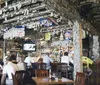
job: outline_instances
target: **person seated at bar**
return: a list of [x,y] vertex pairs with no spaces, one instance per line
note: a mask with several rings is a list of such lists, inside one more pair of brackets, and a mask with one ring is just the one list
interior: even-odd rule
[[42,56],[43,59],[43,63],[46,63],[46,68],[47,70],[51,68],[50,63],[53,63],[53,60],[49,57],[49,53],[43,53]]
[[29,52],[28,55],[25,59],[24,61],[26,65],[26,68],[31,68],[32,67],[32,63],[34,63],[34,57],[31,56]]
[[38,63],[43,63],[43,58],[39,58]]
[[38,69],[38,64],[44,62],[40,60],[41,56],[39,53],[35,53],[34,55],[33,53],[34,58],[33,62],[34,61],[32,64],[32,68],[34,69]]
[[43,58],[40,57],[37,62],[37,64],[36,62],[37,69],[41,69],[42,68],[41,65],[43,62]]
[[34,56],[33,54],[34,58],[34,63],[37,63],[38,61],[41,57],[40,53],[36,53]]
[[64,52],[64,56],[61,57],[61,63],[67,63],[69,67],[69,65],[70,61],[73,65],[73,61],[71,57],[69,55],[68,57],[68,52]]
[[4,65],[2,73],[1,84],[2,85],[13,85],[12,74],[12,73],[15,74],[15,72],[19,70],[18,66],[14,63],[12,61],[12,56],[10,56],[6,58],[6,60],[7,64],[5,65]]

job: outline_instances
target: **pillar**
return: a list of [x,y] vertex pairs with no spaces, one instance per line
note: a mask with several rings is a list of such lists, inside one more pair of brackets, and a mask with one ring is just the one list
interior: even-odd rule
[[74,21],[73,30],[73,38],[74,52],[74,78],[75,80],[76,72],[82,72],[83,71],[82,66],[81,58],[82,54],[82,29],[81,25],[78,21]]
[[92,51],[94,58],[95,61],[98,57],[99,59],[100,54],[99,56],[99,51],[100,47],[98,46],[100,46],[99,41],[99,36],[95,35],[93,37],[93,46]]

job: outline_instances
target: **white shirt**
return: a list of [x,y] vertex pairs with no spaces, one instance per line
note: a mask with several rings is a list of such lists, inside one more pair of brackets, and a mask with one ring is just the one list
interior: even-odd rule
[[12,73],[15,74],[15,72],[19,70],[17,65],[11,62],[9,62],[4,66],[3,70],[3,74],[7,74],[9,79],[12,79]]
[[48,55],[43,55],[42,58],[43,58],[43,62],[47,64],[47,67],[50,66],[50,62],[54,62],[53,61]]
[[27,63],[27,66],[31,66],[31,63],[34,63],[34,57],[31,57],[29,56],[25,58],[24,62]]
[[67,63],[69,66],[69,62],[73,63],[73,59],[72,61],[71,57],[67,56],[62,56],[61,59],[61,63]]
[[21,70],[25,70],[25,66],[23,62],[18,62],[17,65],[20,71]]

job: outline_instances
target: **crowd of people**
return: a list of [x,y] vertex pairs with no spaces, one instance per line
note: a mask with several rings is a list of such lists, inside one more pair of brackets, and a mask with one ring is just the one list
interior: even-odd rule
[[32,68],[32,63],[46,63],[46,69],[50,69],[50,62],[54,62],[53,61],[49,56],[48,53],[36,56],[34,56],[34,57],[30,55],[32,53],[28,53],[27,57],[24,56],[26,55],[20,54],[20,55],[16,57],[16,55],[14,54],[7,53],[7,54],[4,58],[2,63],[1,64],[1,68],[0,69],[2,70],[1,85],[13,85],[12,74],[15,74],[15,72],[21,70],[25,70],[29,68]]
[[[29,54],[25,57],[25,55],[21,54],[20,55],[16,57],[16,55],[15,54],[11,54],[9,51],[6,56],[4,58],[2,63],[4,64],[1,64],[1,68],[2,72],[1,75],[2,73],[1,81],[1,85],[13,85],[12,74],[15,74],[15,72],[21,70],[25,70],[29,68],[33,68],[32,65],[32,63],[46,63],[46,69],[49,70],[51,68],[50,63],[53,63],[54,62],[52,58],[50,57],[49,53],[44,53],[36,55],[36,54],[32,56],[31,53],[27,53]],[[69,65],[70,62],[73,63],[73,59],[72,61],[71,57],[68,56],[68,52],[65,52],[63,56],[61,58],[61,63],[67,63]]]

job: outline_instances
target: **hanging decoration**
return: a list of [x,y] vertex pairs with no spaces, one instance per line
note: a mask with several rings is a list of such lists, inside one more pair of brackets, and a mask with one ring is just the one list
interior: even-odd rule
[[14,27],[10,29],[5,31],[3,37],[5,39],[13,39],[15,37],[24,37],[25,35],[25,27],[21,26],[18,26]]
[[47,41],[51,39],[51,33],[49,32],[47,33],[45,33],[45,40]]
[[55,26],[56,25],[56,21],[55,21],[51,18],[40,18],[39,21],[42,26],[46,27]]
[[66,31],[64,35],[66,41],[67,40],[71,40],[72,36],[72,31],[68,30],[69,31]]

